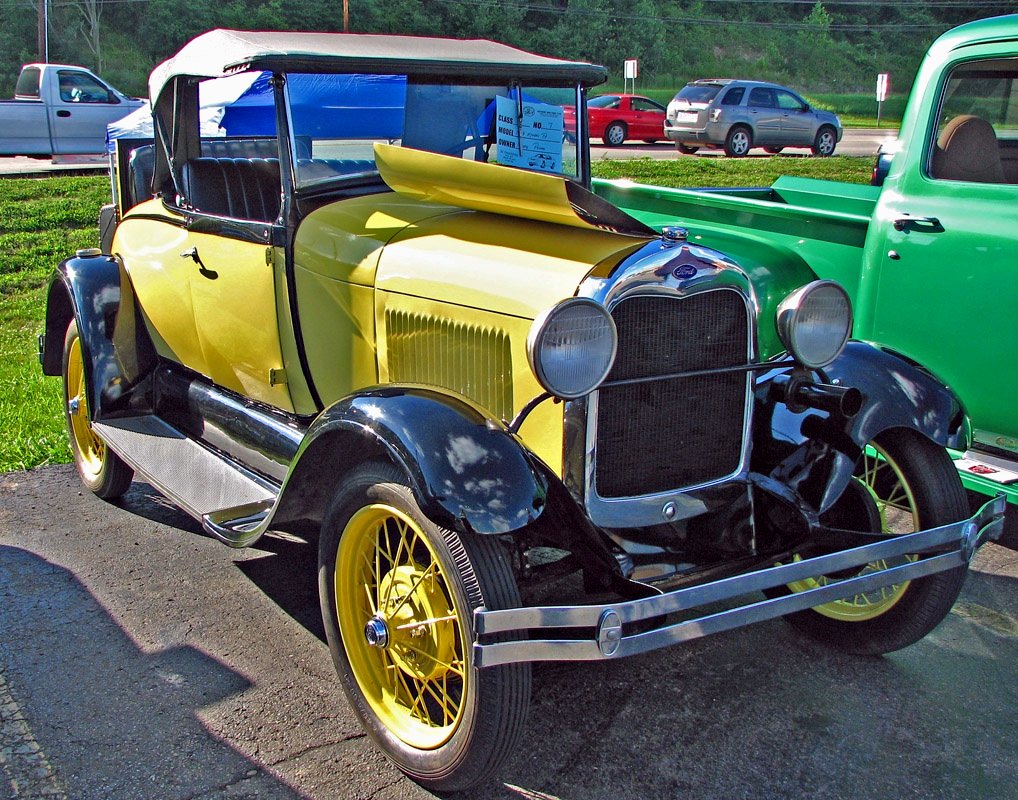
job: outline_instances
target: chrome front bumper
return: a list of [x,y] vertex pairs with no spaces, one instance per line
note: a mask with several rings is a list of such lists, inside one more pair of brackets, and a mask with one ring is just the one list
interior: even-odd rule
[[[473,615],[478,636],[510,632],[530,638],[474,645],[473,662],[478,667],[533,661],[600,660],[635,655],[718,632],[808,609],[814,606],[967,565],[981,544],[1002,534],[1006,498],[1000,496],[984,504],[970,519],[830,554],[802,560],[638,600],[598,605],[533,607],[503,610],[477,609]],[[926,557],[902,565],[775,598],[745,597],[790,583],[863,566],[869,563],[908,554],[922,554]],[[681,612],[689,613],[710,605],[739,599],[745,600],[741,605],[723,610],[710,610],[649,631],[625,634],[622,625]],[[590,638],[540,639],[542,629],[589,628]]]

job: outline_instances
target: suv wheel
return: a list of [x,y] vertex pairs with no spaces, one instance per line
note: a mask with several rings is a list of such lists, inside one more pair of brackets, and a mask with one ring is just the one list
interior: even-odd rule
[[750,130],[743,126],[735,126],[729,132],[725,140],[724,147],[725,154],[730,157],[743,157],[747,155],[752,145],[752,134]]
[[820,128],[817,134],[811,149],[813,154],[817,156],[826,157],[831,156],[834,152],[837,141],[836,131],[828,125]]

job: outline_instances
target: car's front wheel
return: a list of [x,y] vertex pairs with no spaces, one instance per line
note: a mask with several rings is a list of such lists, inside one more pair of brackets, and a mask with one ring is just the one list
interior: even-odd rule
[[81,480],[90,491],[104,499],[114,499],[123,495],[128,489],[133,479],[133,470],[94,432],[86,391],[86,377],[82,345],[76,321],[72,320],[65,333],[62,368],[64,392],[64,414],[69,436],[73,459]]
[[627,129],[624,123],[616,121],[608,125],[605,129],[603,140],[606,145],[611,146],[619,146],[623,144],[627,137]]
[[724,145],[724,151],[727,156],[732,157],[743,157],[747,155],[752,146],[752,134],[750,130],[743,126],[735,126],[729,132],[726,137]]
[[811,149],[813,154],[818,156],[825,157],[833,155],[837,142],[837,136],[835,130],[828,126],[823,126],[817,133]]
[[[825,523],[844,529],[879,532],[894,536],[955,522],[968,516],[967,498],[947,452],[915,432],[903,431],[881,435],[866,448],[858,463],[852,483],[824,518]],[[844,651],[863,654],[881,654],[909,646],[934,629],[950,611],[965,580],[966,567],[958,567],[948,571],[851,596],[787,617],[788,621],[811,636]],[[871,563],[849,575],[827,575],[790,584],[787,588],[794,592],[831,584],[856,574],[868,574],[916,560],[916,556],[905,555],[896,560]]]
[[324,623],[330,650],[345,692],[365,728],[387,756],[409,776],[431,789],[445,791],[463,790],[487,778],[511,751],[522,729],[529,701],[530,669],[529,663],[477,669],[472,664],[472,649],[476,639],[472,617],[475,608],[499,609],[520,604],[516,581],[501,543],[493,537],[464,536],[436,525],[423,515],[401,471],[387,463],[370,463],[346,477],[324,520],[319,547],[319,590]]

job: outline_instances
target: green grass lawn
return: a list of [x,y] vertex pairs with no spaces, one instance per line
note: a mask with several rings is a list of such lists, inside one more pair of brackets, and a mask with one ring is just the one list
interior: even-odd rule
[[54,266],[80,248],[98,246],[97,210],[109,198],[109,181],[103,177],[61,177],[41,180],[25,179],[0,179],[0,245],[6,257],[0,262],[0,386],[5,387],[0,397],[0,472],[69,460],[70,456],[61,410],[61,383],[59,379],[43,377],[37,358],[36,336],[41,330],[44,315],[46,286]]
[[[6,256],[0,263],[0,386],[5,387],[0,399],[0,472],[69,461],[70,456],[62,413],[60,379],[43,377],[38,363],[36,337],[42,328],[47,283],[54,267],[79,248],[98,246],[97,218],[100,206],[109,200],[109,182],[105,176],[34,179],[0,179],[0,243]],[[638,182],[676,187],[769,185],[779,175],[788,174],[866,183],[871,167],[871,158],[836,157],[824,159],[784,157],[737,159],[709,158],[598,160],[593,167],[596,177],[630,179]]]

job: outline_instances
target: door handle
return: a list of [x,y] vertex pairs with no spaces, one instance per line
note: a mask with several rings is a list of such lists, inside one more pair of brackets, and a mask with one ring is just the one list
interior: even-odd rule
[[895,219],[892,224],[895,230],[900,231],[905,231],[908,229],[912,229],[930,233],[939,233],[945,230],[937,217],[911,217],[908,216]]
[[190,258],[198,265],[200,274],[210,279],[214,279],[218,278],[218,272],[207,269],[201,260],[196,246],[180,253],[180,258]]
[[65,109],[61,109],[56,112],[56,116],[63,118],[67,118],[71,116],[71,112]]

